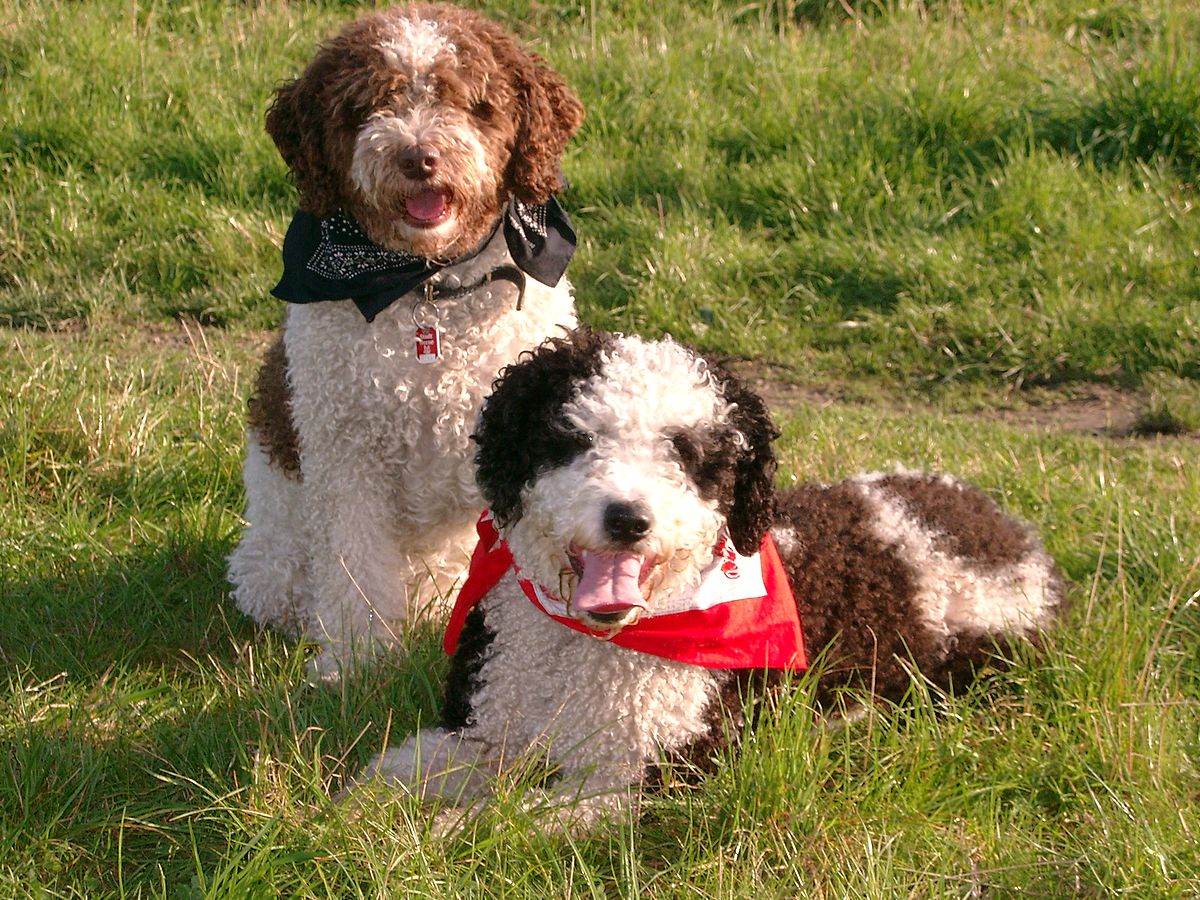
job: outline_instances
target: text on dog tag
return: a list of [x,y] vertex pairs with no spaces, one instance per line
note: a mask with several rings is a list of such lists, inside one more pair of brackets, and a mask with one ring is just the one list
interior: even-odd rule
[[416,358],[419,363],[426,364],[437,362],[441,357],[440,335],[436,326],[418,326],[415,331],[415,346]]

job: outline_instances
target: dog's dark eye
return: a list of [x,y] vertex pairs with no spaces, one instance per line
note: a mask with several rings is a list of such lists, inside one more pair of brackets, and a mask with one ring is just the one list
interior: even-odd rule
[[695,434],[689,431],[678,431],[671,434],[669,438],[685,470],[692,470],[699,463],[703,456],[703,447],[701,442]]
[[553,437],[553,440],[564,448],[576,452],[588,449],[594,445],[595,437],[591,432],[579,429],[565,422],[558,422],[548,430]]
[[489,122],[494,118],[495,112],[495,108],[488,101],[482,100],[475,103],[471,108],[471,112],[474,117],[484,122]]
[[680,465],[699,491],[706,498],[722,498],[731,495],[737,450],[733,431],[725,429],[706,431],[682,429],[668,434],[669,439],[679,459]]

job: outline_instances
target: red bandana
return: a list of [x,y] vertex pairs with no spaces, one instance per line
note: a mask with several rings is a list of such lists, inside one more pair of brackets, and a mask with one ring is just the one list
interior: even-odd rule
[[[657,615],[649,612],[611,637],[589,630],[583,623],[565,613],[565,605],[546,589],[524,578],[518,580],[528,599],[549,617],[567,627],[632,650],[708,668],[758,668],[804,670],[807,665],[797,607],[772,538],[768,533],[755,557],[739,556],[726,539],[722,542],[698,589],[681,608],[678,601],[669,605],[674,608]],[[468,575],[451,614],[444,637],[445,652],[453,655],[468,614],[515,564],[511,553],[495,528],[490,511],[485,511],[477,523],[479,541],[471,559]]]

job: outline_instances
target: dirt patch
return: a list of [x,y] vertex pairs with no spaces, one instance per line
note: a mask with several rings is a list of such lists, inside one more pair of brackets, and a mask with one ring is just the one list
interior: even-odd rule
[[[803,407],[823,408],[837,404],[868,405],[896,412],[935,411],[957,417],[1009,424],[1045,433],[1087,434],[1117,439],[1137,439],[1157,436],[1153,429],[1146,430],[1148,400],[1144,393],[1100,384],[1089,384],[1016,392],[1000,392],[966,400],[959,398],[947,403],[916,397],[905,397],[878,387],[839,383],[807,384],[797,381],[794,372],[784,365],[757,360],[723,360],[724,364],[761,395],[772,409],[785,412]],[[1186,437],[1200,440],[1200,432],[1190,432]]]
[[847,402],[846,391],[841,385],[798,384],[773,376],[763,365],[756,362],[739,362],[730,366],[737,376],[767,402],[767,406],[773,409],[787,410],[809,407],[821,408]]
[[839,403],[853,402],[846,387],[836,383],[820,385],[802,384],[793,380],[790,371],[784,366],[770,362],[738,360],[722,360],[722,363],[765,400],[770,409],[788,411],[804,407],[822,408]]
[[1140,413],[1146,403],[1140,394],[1103,385],[1085,385],[1071,388],[1058,396],[1035,396],[1010,408],[1000,408],[978,414],[983,418],[1008,422],[1039,430],[1091,434],[1113,437],[1125,437],[1134,436]]

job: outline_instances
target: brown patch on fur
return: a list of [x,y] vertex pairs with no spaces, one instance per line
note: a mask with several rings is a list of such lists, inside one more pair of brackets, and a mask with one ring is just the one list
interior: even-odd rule
[[[918,573],[891,546],[874,537],[874,513],[854,481],[831,486],[808,485],[778,494],[774,527],[790,530],[795,539],[779,541],[780,554],[799,608],[808,658],[816,667],[815,702],[824,709],[837,709],[837,695],[844,690],[865,691],[893,703],[902,699],[912,683],[913,667],[930,683],[948,692],[967,686],[986,667],[1003,668],[1012,648],[1019,643],[1037,647],[1041,637],[1035,630],[1011,635],[996,632],[941,635],[925,626],[914,606]],[[944,550],[983,570],[1020,563],[1041,552],[1040,543],[1030,527],[1004,514],[985,494],[970,485],[947,483],[932,475],[890,475],[880,482],[903,501],[913,521],[941,532]],[[747,720],[757,717],[759,699],[779,686],[782,672],[728,671],[705,709],[703,735],[671,758],[682,765],[671,773],[686,780],[713,772],[721,751],[737,741]],[[1064,604],[1065,580],[1049,558],[1041,556],[1050,570],[1048,589],[1059,611]],[[661,784],[664,774],[657,765],[647,769],[648,783]]]
[[282,335],[279,335],[267,350],[258,373],[255,390],[248,401],[248,428],[252,430],[266,452],[271,463],[279,468],[289,477],[297,480],[301,479],[300,459],[298,437],[293,424],[291,408],[291,389],[287,373],[287,359]]
[[[780,542],[780,554],[799,607],[808,660],[818,662],[816,701],[826,707],[842,688],[865,689],[886,700],[899,701],[910,686],[913,665],[932,685],[949,690],[967,685],[984,665],[1000,665],[1017,636],[998,633],[938,634],[925,625],[914,606],[918,573],[894,549],[874,536],[872,511],[857,483],[849,482],[830,486],[808,485],[779,494],[775,527],[793,530],[796,540]],[[1036,536],[1027,526],[1005,515],[984,493],[964,484],[961,489],[927,475],[900,475],[883,478],[881,483],[902,500],[913,521],[942,532],[943,550],[982,570],[1020,563],[1042,552]],[[1050,568],[1048,587],[1055,611],[1062,608],[1065,582],[1050,558],[1041,557]],[[1038,635],[1030,629],[1019,634],[1021,641],[1037,645]]]
[[[473,248],[490,232],[511,194],[527,202],[543,202],[560,187],[559,162],[567,141],[583,120],[583,108],[562,78],[500,25],[470,10],[435,5],[403,7],[357,19],[324,44],[300,77],[279,87],[266,118],[267,129],[292,172],[300,194],[300,208],[322,218],[340,209],[347,211],[376,243],[425,256],[453,255]],[[389,170],[384,196],[364,197],[350,179],[356,138],[371,115],[408,110],[409,74],[390,64],[379,47],[396,33],[399,20],[434,20],[455,51],[434,61],[429,77],[437,92],[437,110],[444,121],[471,128],[482,145],[495,183],[480,192],[464,191],[450,170],[418,185]],[[421,238],[397,234],[404,198],[419,188],[438,188],[450,192],[460,226],[447,245],[421,243]],[[461,148],[440,147],[449,170]]]
[[977,488],[960,482],[949,484],[937,476],[926,474],[898,474],[882,478],[878,485],[902,501],[908,513],[933,535],[934,548],[947,555],[967,559],[982,567],[995,568],[1020,562],[1037,545],[1029,529],[1003,513],[993,500]]
[[922,627],[912,603],[916,581],[912,568],[872,533],[872,513],[854,485],[840,484],[831,486],[807,485],[778,496],[776,525],[793,529],[797,539],[780,547],[781,557],[799,607],[807,654],[811,662],[824,655],[816,692],[817,703],[828,704],[840,687],[864,688],[889,699],[900,699],[911,680],[906,664],[912,658],[926,675],[937,672],[944,659],[944,646],[937,636]]

